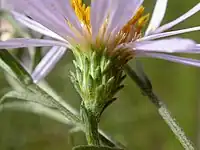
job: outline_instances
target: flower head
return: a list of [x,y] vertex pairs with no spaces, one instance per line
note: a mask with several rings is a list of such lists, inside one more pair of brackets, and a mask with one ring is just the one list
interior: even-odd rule
[[[7,3],[12,10],[11,12],[16,19],[30,28],[57,40],[17,39],[0,43],[0,48],[10,48],[32,46],[59,46],[73,49],[75,47],[79,46],[84,53],[86,53],[91,50],[91,46],[94,49],[106,49],[109,55],[120,51],[121,55],[127,55],[126,59],[128,60],[134,56],[147,56],[158,57],[158,52],[172,53],[173,52],[182,52],[197,53],[200,46],[190,39],[174,38],[170,38],[166,40],[158,40],[158,39],[176,35],[188,32],[200,30],[200,27],[195,27],[176,31],[164,32],[179,23],[191,16],[200,10],[200,2],[198,4],[185,14],[170,23],[160,26],[162,20],[164,16],[167,5],[167,0],[157,0],[157,2],[149,25],[144,36],[141,30],[147,22],[150,14],[144,14],[144,7],[142,6],[143,0],[125,0],[127,1],[116,0],[113,4],[113,0],[94,0],[91,2],[91,6],[87,6],[80,0],[66,0],[50,1],[46,0],[42,1],[38,0],[8,0]],[[33,19],[26,18],[26,15]],[[166,56],[164,59],[168,59]],[[174,45],[173,47],[169,45]]]

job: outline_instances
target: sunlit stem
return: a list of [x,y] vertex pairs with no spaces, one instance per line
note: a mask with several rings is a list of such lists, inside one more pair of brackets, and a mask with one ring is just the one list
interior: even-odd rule
[[[66,102],[57,94],[47,82],[43,81],[41,82],[39,82],[39,86],[49,94],[56,100],[62,103],[63,106],[72,113],[73,117],[72,123],[73,122],[74,122],[74,126],[76,127],[80,127],[81,130],[84,131],[84,128],[80,118],[78,117],[77,119],[78,111],[72,107],[68,103],[64,103]],[[106,135],[103,131],[99,129],[99,136],[100,140],[103,144],[108,146],[110,147],[125,148],[125,146],[120,143],[119,142],[114,140],[111,136]]]
[[130,66],[126,65],[125,70],[126,72],[131,78],[138,86],[142,91],[156,107],[157,108],[159,113],[163,119],[167,124],[176,137],[182,145],[186,150],[194,150],[194,147],[192,143],[187,137],[185,133],[179,125],[166,106],[163,101],[159,99],[153,91],[151,87],[146,86],[144,80],[139,76],[136,73]]
[[88,144],[89,145],[98,146],[100,145],[100,141],[99,137],[98,128],[99,119],[95,114],[95,113],[90,110],[84,107],[86,106],[82,105],[81,106],[81,115],[83,123],[85,127],[85,134]]

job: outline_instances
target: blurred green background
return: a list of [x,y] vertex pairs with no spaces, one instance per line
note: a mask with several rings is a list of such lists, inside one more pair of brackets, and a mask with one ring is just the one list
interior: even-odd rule
[[[100,126],[107,134],[111,135],[117,140],[123,143],[130,150],[181,150],[183,149],[168,127],[158,114],[156,109],[152,103],[145,97],[141,93],[134,83],[128,76],[125,82],[125,88],[119,93],[117,101],[103,114]],[[162,60],[150,59],[141,59],[144,65],[145,70],[152,82],[154,90],[157,94],[166,104],[191,140],[197,145],[199,150],[200,150],[200,68],[191,67]],[[0,113],[0,150],[70,150],[75,145],[82,144],[86,144],[83,132],[81,132],[70,134],[70,127],[59,123],[51,119],[28,113],[8,110]],[[68,53],[57,65],[55,69],[51,72],[47,78],[49,83],[55,90],[60,95],[69,103],[73,106],[78,109],[80,103],[80,99],[69,79],[69,71],[72,67],[72,54]],[[169,0],[169,2],[165,18],[163,23],[169,22],[187,11],[200,1],[198,0]],[[200,25],[200,12],[172,29],[178,29]],[[0,96],[3,96],[4,93],[9,90],[9,86],[5,79],[3,72],[0,69]],[[144,3],[146,13],[152,12],[155,1],[149,0]],[[199,32],[182,35],[182,37],[191,38],[200,43],[200,39]],[[181,55],[200,59],[199,55]],[[134,59],[133,61],[129,63],[134,63]]]

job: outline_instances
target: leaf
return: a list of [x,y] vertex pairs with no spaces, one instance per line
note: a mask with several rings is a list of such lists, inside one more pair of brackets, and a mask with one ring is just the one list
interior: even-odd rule
[[62,101],[60,101],[54,98],[46,92],[47,91],[41,88],[35,84],[32,85],[28,87],[28,88],[37,95],[38,94],[40,95],[45,99],[51,103],[49,104],[55,104],[55,107],[59,109],[59,111],[61,111],[63,115],[64,115],[75,124],[80,125],[81,121],[80,122],[79,116],[78,116],[74,114],[67,108],[65,106]]
[[56,105],[47,99],[45,98],[40,94],[36,94],[31,92],[32,91],[26,90],[22,92],[12,91],[11,91],[7,93],[1,98],[0,103],[1,104],[3,104],[7,101],[5,100],[11,99],[15,99],[15,101],[20,101],[20,100],[33,102],[43,105],[47,106],[48,107],[52,107],[56,108]]
[[69,109],[65,107],[66,105],[65,106],[62,100],[62,102],[56,99],[55,99],[44,90],[40,88],[40,87],[35,84],[34,84],[27,86],[25,90],[21,92],[13,91],[9,92],[3,96],[1,100],[0,99],[0,103],[4,104],[6,102],[10,99],[14,99],[14,101],[28,101],[36,103],[49,107],[55,108],[59,110],[61,114],[62,114],[72,122],[72,123],[82,127],[81,122],[78,116],[72,113]]
[[7,50],[1,49],[0,52],[0,67],[6,72],[14,78],[16,79],[25,85],[29,85],[33,83],[33,81],[30,75],[24,68],[16,58],[10,54]]
[[123,149],[115,148],[107,147],[99,146],[101,147],[95,146],[77,146],[72,149],[73,150],[121,150]]
[[38,86],[51,96],[57,101],[61,104],[67,109],[75,115],[79,115],[79,112],[75,109],[69,104],[68,105],[67,100],[63,100],[49,85],[47,82],[43,81],[42,81],[38,83]]
[[12,102],[8,102],[0,105],[0,112],[3,111],[7,110],[8,109],[24,111],[33,113],[35,114],[44,116],[52,119],[65,124],[71,125],[72,123],[56,109],[49,108],[39,104],[33,102],[23,101],[16,101]]
[[23,84],[22,84],[17,80],[8,74],[6,73],[4,73],[5,78],[8,83],[11,87],[13,89],[17,91],[24,91],[24,87],[25,89],[26,87],[25,88]]
[[69,120],[74,124],[78,125],[79,127],[81,124],[81,122],[78,116],[74,115],[71,111],[66,108],[56,100],[40,88],[33,84],[30,89],[30,87],[29,87],[25,90],[23,92],[11,91],[6,94],[1,98],[0,103],[1,104],[3,105],[4,103],[8,102],[9,99],[13,99],[13,102],[18,101],[27,101],[32,102],[43,105],[44,106],[53,108],[59,110],[61,114],[62,114]]

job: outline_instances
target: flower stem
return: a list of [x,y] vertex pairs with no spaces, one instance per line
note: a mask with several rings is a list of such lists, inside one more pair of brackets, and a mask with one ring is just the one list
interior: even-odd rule
[[170,128],[177,138],[182,145],[186,150],[194,150],[193,144],[192,143],[187,137],[185,133],[181,127],[179,125],[175,118],[173,117],[168,109],[164,103],[152,92],[153,97],[149,96],[148,96],[151,101],[157,102],[158,106],[157,104],[158,111],[161,116]]
[[167,124],[170,128],[171,130],[182,145],[186,150],[194,150],[194,148],[192,142],[189,140],[184,132],[177,122],[172,116],[170,112],[167,108],[163,101],[159,99],[153,91],[151,85],[150,87],[148,82],[148,84],[146,84],[144,79],[138,76],[136,72],[132,69],[131,68],[130,66],[126,65],[125,68],[126,73],[131,77],[133,81],[137,84],[142,91],[149,99],[157,108],[159,113],[163,119]]
[[[56,100],[64,106],[67,111],[68,109],[70,113],[71,111],[71,115],[66,115],[69,116],[70,121],[73,122],[73,123],[75,127],[79,127],[82,131],[84,131],[83,122],[82,122],[80,117],[79,119],[78,111],[72,107],[72,106],[67,103],[65,103],[65,101],[59,96],[58,95],[46,81],[41,81],[43,82],[39,82],[39,87],[45,91],[50,95]],[[104,144],[103,145],[111,147],[122,148],[120,149],[125,149],[125,146],[119,142],[114,140],[112,137],[106,134],[101,130],[99,128],[99,137],[100,141]]]
[[95,146],[99,146],[100,144],[100,142],[98,130],[98,124],[99,120],[97,116],[91,111],[87,109],[82,105],[81,106],[81,115],[83,123],[85,126],[85,135],[89,146],[90,145]]

